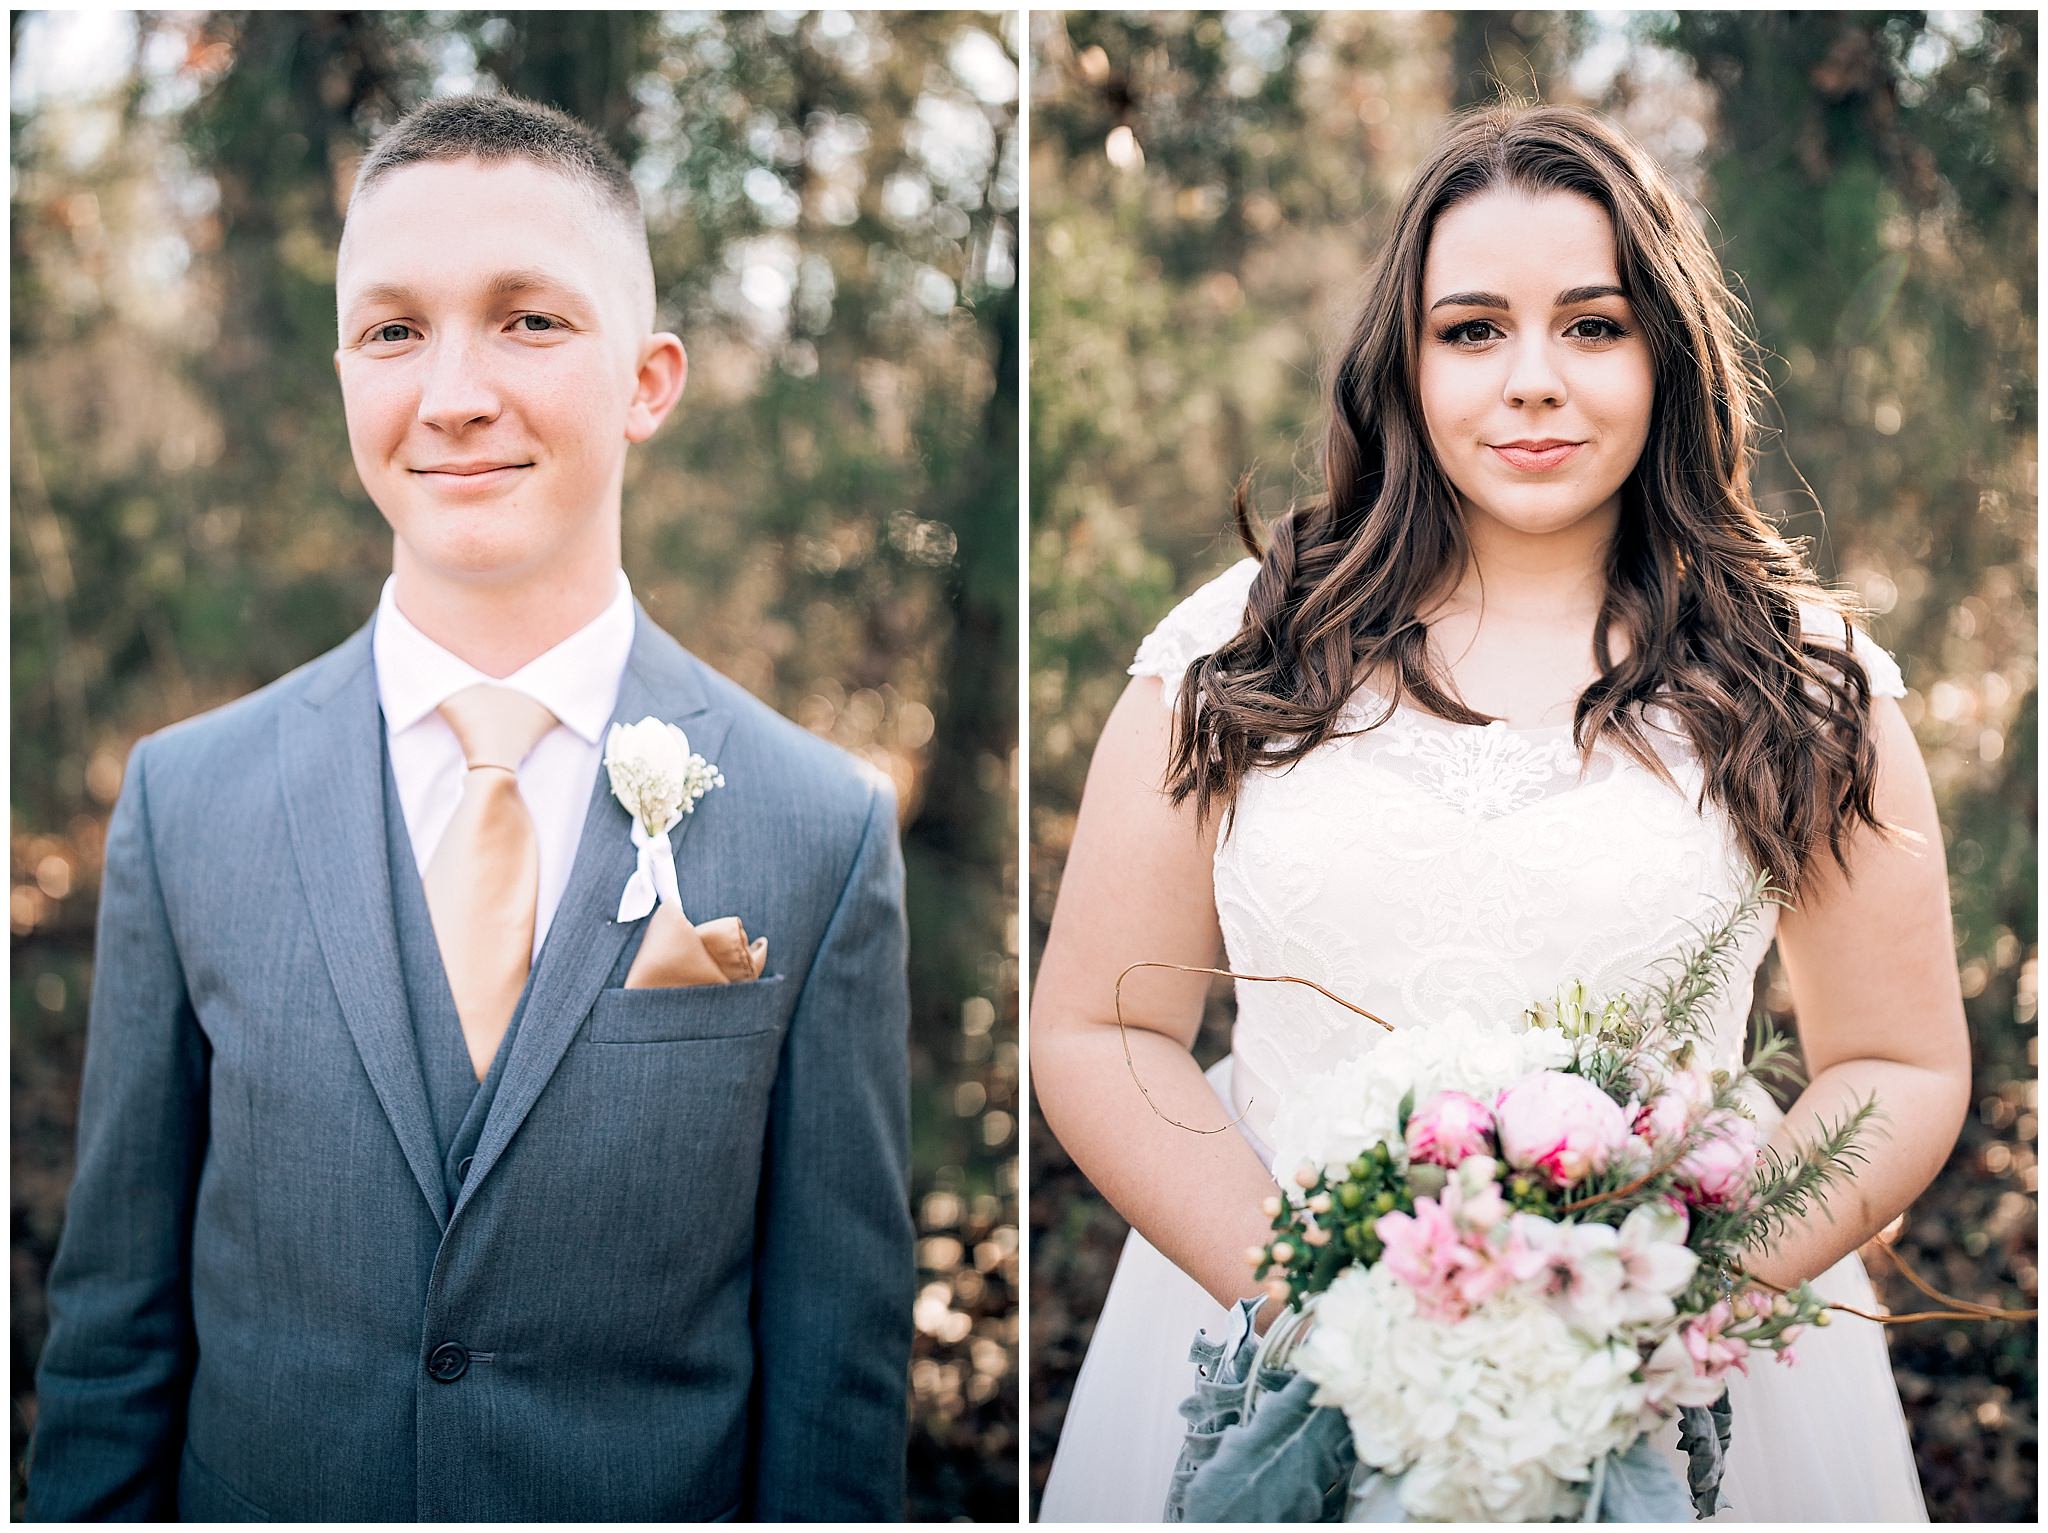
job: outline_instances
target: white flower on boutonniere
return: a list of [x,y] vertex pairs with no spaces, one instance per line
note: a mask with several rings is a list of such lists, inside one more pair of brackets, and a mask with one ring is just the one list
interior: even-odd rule
[[632,817],[631,838],[638,852],[636,867],[623,892],[616,920],[635,921],[653,910],[657,901],[681,908],[670,832],[710,789],[726,785],[717,766],[692,750],[683,729],[650,716],[633,725],[613,723],[608,733],[604,763],[615,796]]

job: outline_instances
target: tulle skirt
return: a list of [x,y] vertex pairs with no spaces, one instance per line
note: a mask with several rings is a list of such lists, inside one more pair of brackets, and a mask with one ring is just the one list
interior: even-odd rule
[[[1915,1522],[1928,1520],[1883,1332],[1878,1324],[1836,1312],[1827,1328],[1811,1328],[1795,1346],[1798,1362],[1789,1368],[1761,1356],[1730,1382],[1733,1428],[1719,1521]],[[1158,1522],[1183,1435],[1178,1405],[1191,1391],[1194,1375],[1187,1351],[1198,1330],[1228,1341],[1232,1316],[1133,1229],[1126,1243],[1070,1401],[1040,1511],[1040,1521]],[[1875,1297],[1859,1257],[1852,1253],[1816,1280],[1815,1287],[1829,1300],[1872,1311]],[[1221,1100],[1230,1103],[1229,1059],[1208,1072]],[[1682,1478],[1685,1468],[1673,1422],[1662,1445]]]

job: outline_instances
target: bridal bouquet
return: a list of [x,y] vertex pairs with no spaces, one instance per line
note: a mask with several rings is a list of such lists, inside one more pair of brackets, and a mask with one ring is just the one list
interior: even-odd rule
[[[1788,1067],[1784,1042],[1768,1038],[1743,1072],[1710,1070],[1701,1033],[1735,935],[1769,897],[1760,878],[1697,949],[1675,955],[1676,974],[1649,994],[1592,1000],[1578,983],[1509,1023],[1450,1023],[1390,1031],[1289,1104],[1271,1125],[1276,1167],[1293,1185],[1268,1205],[1274,1235],[1249,1254],[1272,1302],[1287,1305],[1256,1360],[1237,1363],[1252,1408],[1189,1401],[1202,1451],[1184,1456],[1168,1515],[1201,1521],[1300,1515],[1319,1520],[1668,1520],[1712,1513],[1730,1426],[1725,1380],[1763,1350],[1790,1364],[1795,1337],[1828,1315],[1809,1285],[1781,1294],[1745,1274],[1740,1255],[1763,1246],[1845,1169],[1876,1105],[1870,1101],[1796,1155],[1763,1150],[1744,1096],[1757,1074]],[[1647,1435],[1676,1419],[1692,1473],[1682,1487]]]

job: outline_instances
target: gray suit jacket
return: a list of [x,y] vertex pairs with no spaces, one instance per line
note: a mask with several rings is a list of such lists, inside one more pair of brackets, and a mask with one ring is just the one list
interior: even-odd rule
[[54,1270],[27,1494],[32,1517],[341,1520],[892,1518],[902,1515],[913,1238],[907,1191],[907,1006],[901,864],[889,788],[692,657],[640,612],[614,718],[673,720],[727,778],[673,834],[683,904],[695,920],[733,913],[769,941],[768,972],[754,983],[669,990],[620,989],[646,923],[611,920],[635,859],[627,818],[600,769],[566,893],[547,935],[468,1176],[450,1205],[398,964],[382,792],[382,738],[368,630],[254,695],[138,743],[109,830],[74,1188]]

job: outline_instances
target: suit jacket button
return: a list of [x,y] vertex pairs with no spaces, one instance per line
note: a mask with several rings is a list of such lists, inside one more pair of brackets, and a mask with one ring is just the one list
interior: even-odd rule
[[451,1383],[463,1376],[469,1366],[470,1355],[463,1346],[450,1342],[437,1347],[430,1356],[427,1370],[431,1377],[442,1383]]
[[465,1156],[460,1162],[457,1169],[458,1180],[465,1180],[471,1168],[473,1157]]

